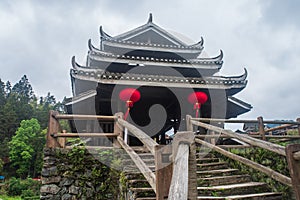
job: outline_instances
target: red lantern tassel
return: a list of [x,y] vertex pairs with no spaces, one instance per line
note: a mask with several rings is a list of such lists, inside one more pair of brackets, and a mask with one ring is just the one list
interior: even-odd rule
[[127,110],[124,116],[124,120],[126,120],[129,114],[130,108],[133,107],[133,101],[129,100],[127,101],[126,102]]

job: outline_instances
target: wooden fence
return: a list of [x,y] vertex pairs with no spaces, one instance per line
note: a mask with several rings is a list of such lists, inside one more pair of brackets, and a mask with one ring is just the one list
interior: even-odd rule
[[[51,110],[49,117],[49,121],[46,146],[49,148],[67,148],[66,143],[66,138],[84,137],[99,138],[107,138],[111,141],[112,145],[105,148],[122,148],[131,158],[139,170],[144,176],[156,194],[156,200],[162,200],[167,199],[171,200],[180,199],[197,199],[197,193],[195,143],[198,143],[218,152],[230,158],[268,175],[270,177],[286,185],[293,187],[297,200],[300,200],[300,144],[290,145],[285,147],[269,142],[269,138],[286,139],[300,139],[300,134],[295,136],[279,135],[281,136],[269,135],[265,133],[297,125],[300,132],[300,120],[294,121],[273,121],[263,120],[262,116],[255,120],[238,120],[216,119],[194,118],[187,116],[187,131],[176,133],[175,137],[171,145],[158,145],[149,135],[123,119],[123,113],[118,113],[113,116],[79,115],[63,115]],[[243,148],[255,147],[259,147],[286,157],[289,167],[291,177],[288,177],[260,164],[240,156],[234,154],[226,150],[229,146],[216,145],[216,138],[234,138],[244,142]],[[59,120],[93,120],[100,124],[103,123],[113,125],[101,133],[96,132],[68,133],[62,130]],[[128,132],[140,140],[144,146],[155,158],[155,171],[153,172],[144,162],[131,146],[129,146],[124,138],[124,132]],[[217,123],[258,123],[259,130],[258,135],[253,135],[241,134],[215,126],[209,124],[210,122]],[[194,127],[201,127],[213,134],[201,135],[195,135],[194,131]],[[278,127],[270,129],[265,129],[263,125],[267,123],[276,124],[284,124]],[[210,142],[205,141],[204,138],[209,139]],[[230,148],[239,146],[230,145]],[[86,148],[94,148],[87,145]]]
[[[240,156],[234,154],[220,147],[205,141],[199,138],[194,139],[196,142],[222,154],[227,157],[237,161],[246,165],[265,174],[274,179],[286,185],[293,187],[297,200],[300,200],[300,144],[291,144],[286,147],[279,145],[266,141],[266,137],[265,133],[272,130],[276,130],[288,127],[292,125],[297,125],[300,132],[300,123],[298,118],[297,121],[263,121],[262,117],[260,117],[256,120],[237,120],[217,119],[195,118],[190,117],[192,116],[187,116],[187,127],[189,131],[193,131],[194,127],[195,126],[204,128],[218,134],[212,135],[210,137],[204,136],[207,138],[225,137],[234,138],[255,147],[259,147],[286,157],[288,164],[291,178],[282,174],[260,164]],[[230,130],[226,130],[222,128],[208,124],[209,122],[234,123],[258,123],[259,127],[259,133],[262,140],[256,138],[251,135],[237,133]],[[276,128],[265,130],[263,125],[267,123],[274,124],[285,124]],[[300,139],[300,136],[294,136],[293,138]],[[292,138],[282,136],[281,138]],[[277,138],[275,137],[269,137],[272,138]]]
[[[51,148],[69,148],[66,145],[66,138],[90,137],[97,138],[109,138],[112,140],[112,144],[111,148],[122,148],[131,158],[139,170],[144,176],[156,194],[156,200],[163,200],[167,198],[173,200],[177,199],[178,195],[181,197],[185,196],[186,198],[178,198],[180,199],[187,199],[188,196],[192,195],[190,187],[188,183],[191,181],[188,177],[191,171],[187,161],[192,157],[190,145],[194,139],[194,135],[192,132],[188,133],[178,133],[174,140],[177,145],[176,149],[171,146],[159,145],[148,135],[133,125],[123,119],[123,113],[118,113],[113,116],[80,115],[70,115],[60,114],[54,111],[50,111],[49,118],[46,147]],[[113,124],[113,132],[107,133],[91,133],[87,132],[77,133],[68,133],[61,129],[60,120],[67,120],[71,121],[78,120],[96,120],[100,123],[105,122],[105,123],[109,122]],[[136,152],[124,140],[124,130],[125,130],[140,140],[144,146],[155,158],[155,173],[147,166]],[[95,147],[90,146],[84,146],[87,148],[110,148],[97,146]],[[179,176],[178,173],[186,175],[183,177]],[[195,186],[193,195],[197,191]],[[178,177],[180,180],[180,185],[178,185]],[[185,185],[187,187],[181,187],[181,185]],[[180,151],[176,151],[177,147]]]

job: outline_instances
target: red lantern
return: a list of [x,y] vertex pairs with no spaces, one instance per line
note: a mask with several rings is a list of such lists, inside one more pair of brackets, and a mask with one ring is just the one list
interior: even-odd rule
[[194,104],[194,108],[196,111],[196,118],[198,118],[199,114],[199,110],[202,104],[204,104],[208,99],[208,95],[207,97],[206,93],[202,92],[195,92],[191,93],[188,97],[188,101],[192,104]]
[[133,104],[138,101],[139,101],[139,100],[141,96],[139,91],[133,88],[127,88],[123,90],[119,93],[119,97],[122,101],[126,102],[127,110],[124,116],[125,121],[126,120],[129,113],[131,107],[133,107]]

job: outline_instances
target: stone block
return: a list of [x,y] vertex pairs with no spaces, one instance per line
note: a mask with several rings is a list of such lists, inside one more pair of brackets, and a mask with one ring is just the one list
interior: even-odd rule
[[60,190],[60,189],[57,185],[53,184],[49,184],[51,185],[44,185],[40,188],[40,192],[43,194],[57,194]]

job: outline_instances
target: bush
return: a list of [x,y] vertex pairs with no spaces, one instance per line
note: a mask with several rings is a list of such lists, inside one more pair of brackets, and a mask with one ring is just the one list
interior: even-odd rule
[[40,192],[39,192],[41,184],[40,182],[33,180],[30,178],[28,178],[24,180],[18,179],[14,177],[10,179],[8,183],[8,189],[7,194],[10,196],[17,196],[22,195],[22,197],[26,197],[39,196]]

